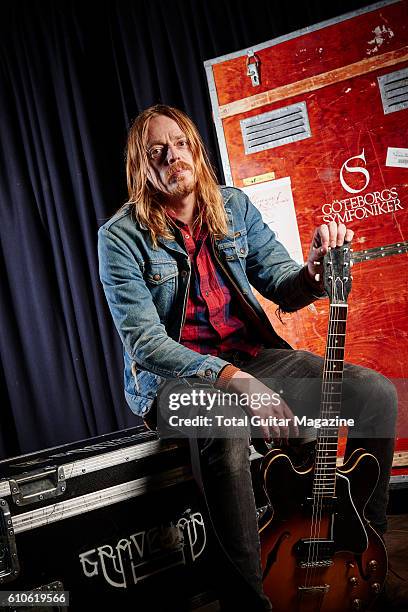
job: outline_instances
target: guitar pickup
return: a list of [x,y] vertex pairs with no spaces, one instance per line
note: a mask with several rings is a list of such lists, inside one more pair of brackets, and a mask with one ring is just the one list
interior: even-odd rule
[[[330,513],[333,513],[337,504],[337,497],[324,497],[319,500],[319,506],[322,511]],[[316,502],[315,497],[307,497],[302,505],[302,508],[312,511]]]
[[298,561],[298,565],[303,568],[314,567],[319,568],[332,566],[333,562],[333,558],[335,551],[334,541],[326,539],[300,539],[295,546],[295,553]]
[[298,589],[302,594],[315,594],[316,592],[321,593],[326,593],[330,590],[330,585],[326,584],[325,585],[307,586],[309,587],[303,586],[299,586]]

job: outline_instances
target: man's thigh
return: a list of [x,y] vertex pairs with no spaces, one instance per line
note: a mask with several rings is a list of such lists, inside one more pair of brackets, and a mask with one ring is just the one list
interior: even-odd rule
[[263,349],[255,358],[244,365],[242,369],[252,375],[274,391],[278,392],[295,415],[299,416],[303,415],[313,418],[318,417],[319,411],[323,364],[323,358],[308,351],[284,349]]
[[[302,350],[278,349],[265,349],[255,358],[241,368],[259,379],[270,388],[280,393],[295,415],[304,415],[311,418],[316,418],[320,411],[324,359],[316,354]],[[396,394],[394,386],[387,378],[372,369],[345,362],[341,392],[341,418],[354,418],[355,426],[348,435],[362,436],[390,437],[395,426],[396,410]]]

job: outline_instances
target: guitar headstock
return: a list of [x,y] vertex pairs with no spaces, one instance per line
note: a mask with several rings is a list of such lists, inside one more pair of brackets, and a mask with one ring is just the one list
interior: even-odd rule
[[351,289],[352,280],[351,273],[352,260],[351,253],[351,243],[345,243],[341,246],[337,246],[334,248],[329,247],[328,253],[324,256],[323,263],[323,281],[324,287],[330,299],[330,302],[334,304],[346,304]]

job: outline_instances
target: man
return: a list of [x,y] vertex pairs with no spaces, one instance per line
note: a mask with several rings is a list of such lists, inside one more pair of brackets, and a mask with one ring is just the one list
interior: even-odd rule
[[[354,232],[334,222],[316,229],[306,265],[302,267],[293,261],[243,192],[234,188],[218,187],[196,127],[183,112],[167,106],[159,105],[147,109],[137,117],[129,132],[127,148],[127,174],[129,201],[99,231],[100,276],[114,321],[124,346],[125,376],[125,395],[130,407],[136,414],[145,417],[156,402],[157,391],[173,381],[177,385],[194,379],[228,393],[269,393],[272,401],[256,410],[249,405],[244,409],[248,414],[293,419],[293,412],[301,410],[302,399],[309,391],[284,383],[291,377],[304,380],[318,378],[322,369],[322,358],[307,352],[293,350],[277,335],[251,289],[251,285],[286,312],[295,311],[324,296],[320,276],[322,258],[329,248],[351,241]],[[256,514],[249,467],[249,432],[243,427],[238,434],[222,427],[216,431],[205,429],[198,442],[205,491],[213,523],[226,553],[237,572],[234,585],[226,584],[221,596],[222,610],[271,610],[270,602],[263,593]],[[386,527],[387,487],[392,459],[397,395],[389,380],[370,370],[345,364],[345,397],[357,394],[362,419],[371,424],[373,435],[370,443],[382,466],[381,477],[366,513],[376,528],[383,533]],[[297,434],[285,427],[263,424],[262,433],[266,440]],[[261,379],[283,381],[284,391],[263,383]],[[379,434],[379,421],[387,423],[387,436]],[[357,440],[349,440],[347,452],[359,445]],[[244,413],[240,406],[234,406],[231,413]],[[272,391],[279,391],[278,402],[274,401]]]

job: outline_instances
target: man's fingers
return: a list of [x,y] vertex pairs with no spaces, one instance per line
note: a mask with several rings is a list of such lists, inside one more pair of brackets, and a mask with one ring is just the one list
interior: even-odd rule
[[[285,426],[280,426],[276,429],[278,430],[277,436],[283,439],[287,439],[289,435],[289,428]],[[283,415],[282,417],[278,417],[280,418],[284,418]]]
[[338,231],[338,227],[336,222],[335,221],[331,221],[328,226],[329,234],[329,243],[330,247],[334,248],[335,247],[337,243]]
[[287,404],[285,404],[284,409],[284,416],[286,419],[290,419],[290,423],[291,423],[290,429],[293,433],[295,437],[299,437],[299,431],[297,425],[295,424],[295,420],[294,415],[290,408],[289,408]]
[[333,248],[337,246],[341,246],[345,241],[350,242],[354,235],[353,230],[349,229],[342,223],[337,224],[334,220],[327,224],[323,224],[316,229],[313,240],[312,247],[309,259],[312,263],[314,263],[327,253],[329,246]]
[[299,437],[299,431],[298,427],[295,423],[294,419],[290,422],[292,423],[291,430],[293,433],[294,437]]
[[[325,253],[323,247],[318,247],[320,248],[313,247],[312,251],[310,255],[309,259],[315,266],[317,261],[320,263],[320,261]],[[327,253],[327,248],[326,251]]]
[[264,425],[262,426],[263,436],[264,438],[267,442],[271,442],[273,438],[274,439],[279,438],[281,434],[280,429],[281,428],[277,427]]
[[337,246],[341,246],[344,242],[345,237],[346,233],[346,227],[343,223],[339,223],[337,227],[337,235],[336,242]]
[[329,243],[329,238],[330,238],[328,225],[323,224],[316,229],[314,238],[313,245],[317,250],[320,246],[323,250],[327,250]]
[[345,236],[345,241],[347,242],[351,242],[353,238],[354,234],[354,231],[348,228],[346,231]]
[[[279,409],[275,415],[277,419],[284,420],[288,420],[288,426],[281,425],[277,428],[277,435],[282,439],[286,440],[289,438],[289,434],[291,427],[292,422],[293,424],[293,414],[291,410],[284,400],[280,397],[280,404]],[[275,431],[275,428],[269,427],[272,429]]]

